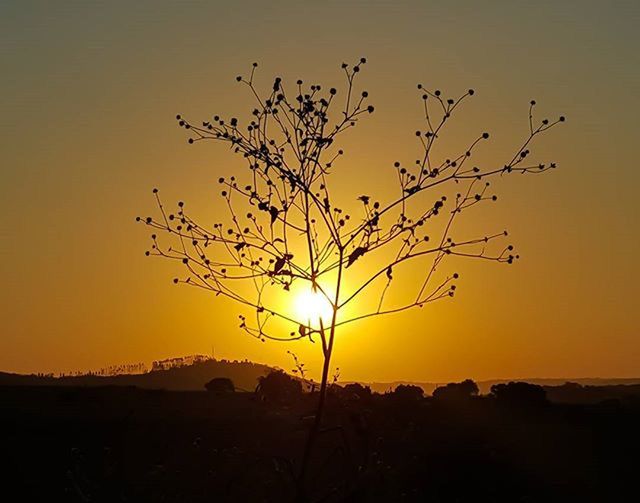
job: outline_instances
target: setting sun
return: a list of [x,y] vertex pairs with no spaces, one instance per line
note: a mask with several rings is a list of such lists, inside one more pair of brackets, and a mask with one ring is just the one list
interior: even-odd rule
[[323,294],[319,292],[315,292],[311,290],[304,290],[296,296],[294,308],[296,315],[303,323],[307,321],[311,327],[319,327],[319,320],[320,318],[325,326],[331,321],[332,312],[332,308],[331,304]]

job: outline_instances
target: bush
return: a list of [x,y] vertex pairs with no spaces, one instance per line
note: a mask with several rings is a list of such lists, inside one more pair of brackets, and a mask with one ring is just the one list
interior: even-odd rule
[[231,379],[224,377],[217,377],[212,379],[205,384],[206,391],[217,394],[222,394],[231,393],[235,392],[235,387]]
[[346,399],[365,400],[371,398],[372,392],[369,386],[365,386],[359,383],[351,383],[344,386],[344,395],[348,398]]
[[261,399],[268,402],[277,403],[291,403],[299,399],[303,393],[302,385],[300,381],[280,370],[271,371],[271,372],[265,376],[260,377],[256,392]]
[[406,402],[415,402],[421,400],[423,397],[423,390],[421,387],[414,385],[404,385],[402,384],[397,386],[390,396],[399,401]]
[[479,392],[479,389],[476,383],[472,379],[468,379],[459,383],[448,383],[447,385],[436,388],[433,393],[433,398],[437,400],[450,401],[454,401],[467,400],[473,396],[477,396]]
[[547,404],[546,392],[542,386],[532,384],[524,382],[510,382],[507,384],[496,384],[491,387],[491,393],[499,403],[510,405],[529,406]]

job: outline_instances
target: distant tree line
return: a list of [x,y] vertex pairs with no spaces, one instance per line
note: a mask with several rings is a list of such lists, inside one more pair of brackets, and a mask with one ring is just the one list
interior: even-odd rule
[[[486,397],[479,397],[479,387],[472,379],[466,380],[437,387],[430,398],[437,403],[450,404],[467,402],[478,398],[493,399],[499,404],[519,406],[539,406],[548,403],[545,387],[524,382],[512,382],[493,385],[490,394]],[[316,393],[316,389],[307,387],[308,382],[303,378],[288,374],[277,368],[259,379],[255,392],[262,401],[275,404],[290,404],[302,399],[303,395]],[[370,387],[357,383],[342,385],[335,382],[328,387],[328,396],[343,402],[366,402],[376,395],[394,400],[399,404],[417,403],[425,399],[424,391],[420,386],[409,384],[400,384],[394,389],[383,394],[373,393]],[[233,392],[235,388],[231,379],[219,377],[211,380],[204,386],[207,390],[216,394]]]
[[[148,368],[146,364],[142,362],[127,364],[112,365],[95,370],[83,371],[80,370],[67,372],[60,372],[57,376],[61,378],[68,377],[83,377],[92,376],[107,377],[120,375],[137,374],[142,374],[148,372]],[[49,377],[54,377],[54,374],[38,374],[38,376]]]
[[151,371],[167,370],[169,369],[186,366],[213,360],[212,356],[204,355],[189,355],[182,357],[169,358],[163,360],[153,361]]

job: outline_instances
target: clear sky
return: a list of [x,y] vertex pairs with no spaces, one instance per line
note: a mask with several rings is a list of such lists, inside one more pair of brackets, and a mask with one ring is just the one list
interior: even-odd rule
[[498,185],[499,203],[468,226],[491,230],[507,228],[523,259],[513,266],[463,261],[452,266],[462,274],[457,298],[376,322],[363,323],[339,335],[334,360],[345,380],[437,380],[533,377],[640,377],[640,270],[639,175],[637,151],[640,105],[640,3],[634,1],[354,2],[40,2],[0,1],[0,170],[0,268],[0,370],[25,372],[74,370],[214,351],[218,357],[249,359],[291,369],[290,348],[315,372],[319,371],[320,351],[308,342],[291,345],[259,342],[238,330],[237,308],[205,293],[171,283],[177,266],[144,257],[149,233],[133,219],[153,211],[152,187],[159,187],[167,201],[183,199],[206,220],[221,212],[216,180],[241,166],[222,144],[188,145],[174,118],[177,112],[202,121],[214,113],[247,117],[253,104],[234,79],[259,61],[258,83],[269,87],[275,75],[341,87],[340,62],[369,59],[360,79],[377,111],[346,137],[342,188],[384,196],[394,179],[393,160],[415,158],[414,131],[422,118],[416,82],[456,96],[472,86],[477,92],[446,141],[458,147],[474,132],[489,130],[493,140],[484,155],[500,164],[527,131],[527,104],[535,97],[540,115],[567,115],[567,122],[536,145],[536,155],[557,161],[560,169],[536,177],[511,177]]

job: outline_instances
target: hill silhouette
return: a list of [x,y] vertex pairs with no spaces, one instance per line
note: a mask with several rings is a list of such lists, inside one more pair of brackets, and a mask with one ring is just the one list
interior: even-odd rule
[[[30,375],[0,372],[0,386],[65,386],[84,387],[107,386],[132,386],[143,389],[162,389],[170,391],[202,391],[205,384],[214,378],[230,378],[237,391],[254,391],[260,378],[277,369],[267,365],[244,360],[220,360],[196,355],[182,358],[171,358],[153,363],[152,369],[148,372],[136,373],[119,373],[115,375],[100,375],[91,372],[78,375],[69,375],[59,376],[36,374]],[[571,379],[549,378],[525,378],[516,381],[543,386],[550,401],[561,403],[596,403],[604,400],[622,398],[640,393],[640,378],[583,378]],[[393,390],[402,385],[418,386],[423,389],[426,396],[432,395],[436,388],[448,384],[444,382],[392,381],[394,382],[368,382],[358,383],[368,386],[374,393],[385,393]],[[510,383],[509,379],[476,381],[481,396],[489,394],[493,385]],[[353,382],[339,382],[343,386]]]
[[56,377],[41,375],[26,375],[0,372],[0,386],[74,386],[81,387],[104,386],[133,386],[144,389],[163,389],[173,391],[199,391],[204,389],[204,385],[212,379],[218,377],[225,377],[232,380],[237,390],[242,391],[252,391],[256,388],[259,377],[266,375],[275,368],[266,365],[245,361],[233,361],[209,359],[185,365],[174,366],[167,368],[155,368],[148,372],[137,374],[125,374],[105,376],[89,374]]

